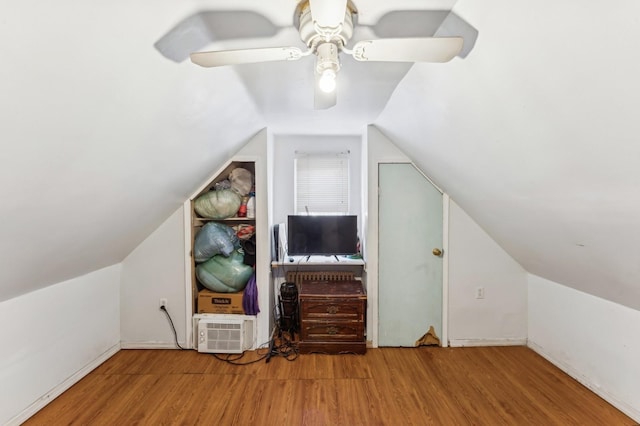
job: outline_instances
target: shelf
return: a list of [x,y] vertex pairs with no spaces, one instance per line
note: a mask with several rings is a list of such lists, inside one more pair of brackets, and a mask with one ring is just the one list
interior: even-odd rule
[[[363,259],[350,259],[342,256],[338,256],[339,261],[334,258],[330,258],[325,256],[312,256],[308,261],[306,256],[287,256],[284,261],[272,261],[271,266],[272,272],[283,279],[286,279],[286,274],[290,272],[328,271],[345,272],[352,272],[355,279],[360,279],[363,275],[367,265]],[[293,258],[293,262],[288,260]]]
[[271,263],[272,268],[285,267],[312,266],[329,266],[342,267],[340,266],[348,267],[359,266],[363,267],[365,263],[363,259],[354,259],[344,256],[338,255],[337,258],[333,256],[286,256],[284,260],[280,261],[275,261]]
[[234,217],[219,219],[210,218],[198,217],[194,217],[194,220],[207,221],[240,221],[238,222],[246,221],[255,222],[256,218],[240,217]]
[[208,222],[217,222],[231,224],[244,224],[242,223],[251,224],[255,224],[256,220],[255,218],[238,217],[234,217],[222,219],[203,218],[199,217],[193,217],[193,224],[197,226],[197,225],[201,225]]

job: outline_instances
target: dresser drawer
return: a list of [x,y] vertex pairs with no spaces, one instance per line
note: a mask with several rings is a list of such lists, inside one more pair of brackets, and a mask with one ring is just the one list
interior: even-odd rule
[[314,298],[310,299],[300,299],[300,305],[301,319],[306,320],[320,319],[325,320],[339,320],[362,321],[364,320],[365,301],[361,300],[347,300],[325,299]]
[[363,341],[364,337],[364,324],[361,322],[329,322],[307,321],[301,321],[301,339],[305,341]]

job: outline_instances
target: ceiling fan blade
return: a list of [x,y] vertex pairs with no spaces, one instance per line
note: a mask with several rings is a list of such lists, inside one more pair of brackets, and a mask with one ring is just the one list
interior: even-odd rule
[[447,62],[457,55],[461,50],[464,40],[460,37],[443,37],[441,38],[401,38],[370,40],[361,41],[355,44],[351,52],[354,58],[359,61],[415,62]]
[[311,11],[311,16],[318,26],[324,28],[338,28],[344,21],[347,8],[347,0],[310,0],[309,3]]
[[337,94],[335,89],[328,93],[321,90],[319,82],[320,78],[320,74],[316,73],[315,75],[314,94],[314,109],[318,110],[323,109],[327,109],[332,107],[336,105],[337,101]]
[[236,50],[201,52],[190,53],[191,62],[204,67],[213,67],[231,65],[244,64],[274,61],[297,60],[304,55],[301,49],[294,47],[278,47],[274,48],[265,48]]

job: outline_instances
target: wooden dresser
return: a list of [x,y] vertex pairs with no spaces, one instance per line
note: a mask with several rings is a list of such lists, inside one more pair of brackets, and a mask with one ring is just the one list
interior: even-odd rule
[[347,353],[365,354],[366,350],[365,329],[365,319],[367,299],[365,291],[361,281],[351,280],[344,281],[304,281],[298,284],[300,323],[300,339],[298,347],[300,353],[328,353],[332,354]]

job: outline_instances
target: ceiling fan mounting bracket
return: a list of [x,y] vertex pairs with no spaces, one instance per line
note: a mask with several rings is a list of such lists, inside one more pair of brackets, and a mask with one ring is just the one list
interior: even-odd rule
[[296,10],[296,15],[294,20],[297,26],[301,39],[309,48],[314,53],[316,53],[318,46],[324,43],[332,43],[340,50],[346,45],[351,38],[353,34],[354,21],[353,17],[357,12],[354,5],[349,0],[345,13],[344,21],[336,27],[324,27],[320,26],[313,20],[309,1],[305,0],[299,4]]

